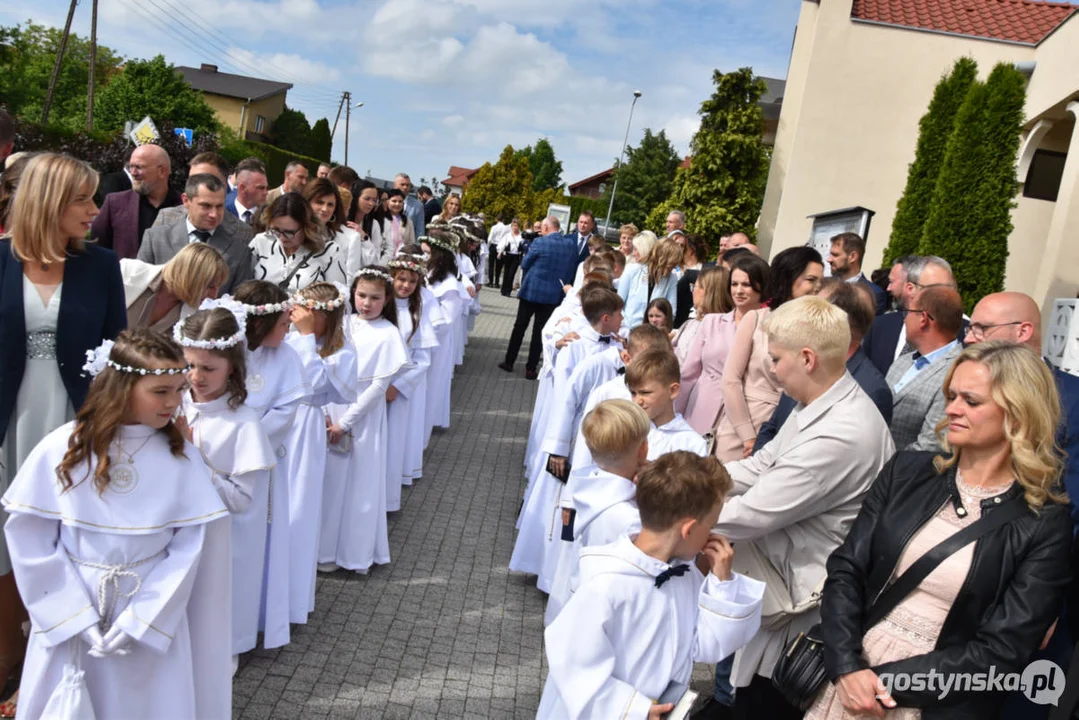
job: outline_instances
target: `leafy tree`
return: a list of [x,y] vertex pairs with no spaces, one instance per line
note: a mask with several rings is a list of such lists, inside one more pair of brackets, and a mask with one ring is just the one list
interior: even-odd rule
[[[29,22],[24,26],[0,27],[0,96],[12,113],[36,122],[40,120],[50,78],[60,44],[62,30]],[[81,130],[85,128],[87,91],[89,67],[89,40],[72,33],[69,38],[57,83],[50,113],[50,126],[68,130]],[[95,93],[100,93],[110,78],[118,72],[123,59],[108,47],[98,44],[95,66]]]
[[284,150],[303,155],[309,155],[311,141],[312,129],[303,111],[294,110],[286,106],[282,112],[273,123],[271,135],[275,146]]
[[681,162],[681,157],[662,129],[657,135],[647,128],[638,148],[627,146],[625,163],[618,167],[603,196],[602,203],[604,216],[610,202],[610,192],[615,191],[615,200],[612,212],[612,219],[619,223],[632,223],[642,228],[650,211],[671,196],[675,174]]
[[516,152],[517,157],[523,157],[528,159],[530,172],[533,176],[533,190],[537,191],[559,187],[562,183],[561,176],[563,169],[561,161],[557,160],[552,146],[546,138],[539,138],[534,146],[528,146]]
[[312,128],[309,140],[309,154],[314,157],[329,163],[332,150],[332,136],[330,132],[330,126],[327,118],[322,118],[315,122]]
[[909,167],[905,190],[897,205],[889,243],[884,253],[884,264],[892,264],[897,258],[916,252],[921,240],[930,205],[947,146],[956,124],[957,115],[977,76],[977,64],[973,59],[965,57],[956,61],[951,72],[939,80],[926,113],[919,122],[919,134],[914,160]]
[[172,64],[166,62],[161,54],[150,60],[136,60],[127,62],[122,71],[99,93],[95,94],[95,122],[105,131],[121,131],[126,121],[140,121],[146,114],[158,121],[169,121],[173,126],[191,128],[198,134],[216,132],[218,125],[213,110],[198,91],[194,90]]
[[1013,228],[1010,215],[1018,187],[1015,159],[1018,152],[1025,99],[1025,77],[1013,65],[1002,63],[996,66],[985,83],[974,81],[957,116],[954,130],[948,142],[918,249],[918,253],[938,255],[950,261],[968,313],[984,295],[1002,290],[1008,250],[1008,239]]
[[703,102],[699,112],[703,122],[690,143],[692,158],[690,167],[679,169],[675,175],[671,196],[648,215],[646,226],[662,232],[666,215],[673,209],[685,211],[687,231],[704,235],[714,246],[725,231],[738,230],[752,235],[761,208],[771,155],[762,142],[763,116],[759,101],[766,88],[764,81],[754,76],[751,68],[746,67],[730,73],[714,71],[713,80],[717,90]]
[[527,158],[517,155],[512,147],[507,145],[494,165],[486,162],[472,178],[464,192],[462,200],[463,211],[470,213],[483,212],[491,224],[500,216],[515,216],[528,217],[533,210],[533,180]]

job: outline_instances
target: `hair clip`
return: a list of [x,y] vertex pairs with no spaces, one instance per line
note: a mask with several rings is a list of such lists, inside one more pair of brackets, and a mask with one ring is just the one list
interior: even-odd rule
[[199,306],[200,311],[222,308],[230,312],[236,320],[238,327],[237,333],[225,338],[217,338],[206,340],[198,340],[186,337],[183,332],[184,320],[174,324],[173,333],[174,340],[182,346],[210,350],[224,350],[234,346],[244,341],[246,337],[246,325],[247,319],[246,306],[227,294],[217,299],[205,299]]

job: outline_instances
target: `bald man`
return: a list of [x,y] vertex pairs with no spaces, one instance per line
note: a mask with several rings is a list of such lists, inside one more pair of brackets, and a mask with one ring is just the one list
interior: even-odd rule
[[136,258],[144,232],[153,225],[161,209],[180,205],[182,201],[180,194],[169,186],[171,163],[168,155],[164,149],[156,145],[141,145],[133,153],[128,168],[132,178],[132,189],[108,195],[99,214],[92,223],[91,236],[103,247],[113,249],[120,258]]

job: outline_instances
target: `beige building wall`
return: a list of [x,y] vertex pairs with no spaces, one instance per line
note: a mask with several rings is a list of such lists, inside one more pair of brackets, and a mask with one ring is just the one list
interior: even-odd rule
[[819,3],[803,0],[774,155],[758,232],[761,246],[772,254],[784,248],[806,244],[812,228],[811,214],[860,205],[876,211],[869,233],[865,267],[867,273],[879,266],[889,235],[897,201],[904,189],[909,163],[913,160],[920,118],[926,110],[936,84],[962,54],[975,58],[984,77],[998,61],[1019,62],[1034,59],[1033,48],[854,22],[850,18],[852,0],[835,0]]
[[[256,132],[257,120],[258,115],[264,117],[266,122],[262,132],[268,134],[271,130],[273,121],[280,115],[284,108],[286,95],[283,93],[248,104],[245,110],[245,100],[241,99],[207,93],[202,94],[208,104],[213,108],[219,122],[236,130],[243,138],[247,132]],[[243,120],[243,125],[241,129],[241,116]]]

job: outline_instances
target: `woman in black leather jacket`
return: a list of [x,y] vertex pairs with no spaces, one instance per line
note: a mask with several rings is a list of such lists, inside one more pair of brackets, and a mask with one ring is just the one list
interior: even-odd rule
[[[1021,673],[1055,621],[1070,574],[1071,520],[1059,482],[1061,462],[1053,444],[1061,409],[1053,379],[1044,362],[1024,346],[989,341],[964,350],[950,370],[943,387],[948,402],[945,418],[938,427],[948,458],[922,452],[900,452],[882,469],[844,543],[830,556],[821,609],[825,664],[830,680],[807,715],[808,719],[856,716],[988,719],[999,715],[1004,687],[992,683],[990,690],[974,690],[960,683],[959,674]],[[875,627],[865,627],[868,610],[883,589],[925,552],[982,515],[991,513],[1011,501],[1026,503],[1029,511],[949,556]]]

